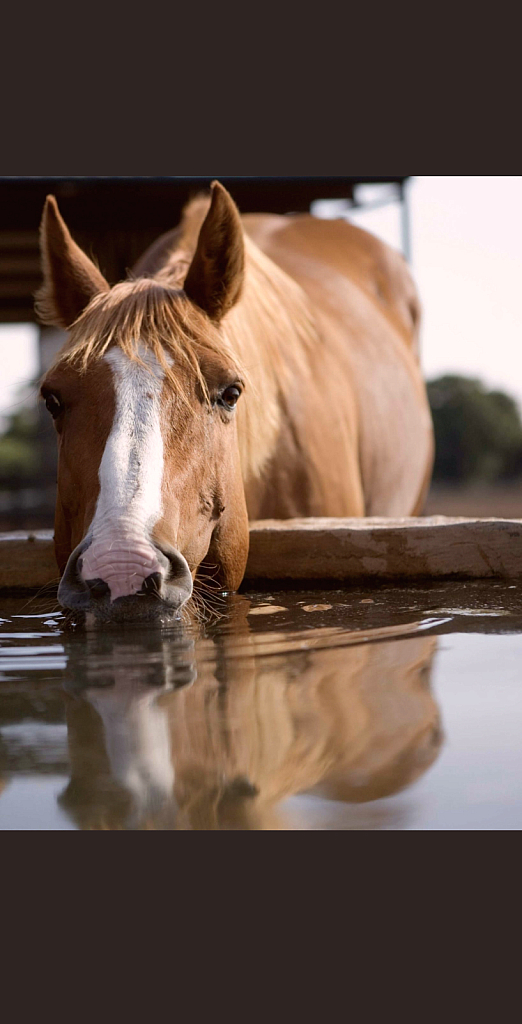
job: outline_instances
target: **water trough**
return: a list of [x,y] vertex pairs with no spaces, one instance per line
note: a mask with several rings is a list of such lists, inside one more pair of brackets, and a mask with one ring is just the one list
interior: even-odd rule
[[[422,518],[320,518],[256,521],[250,526],[250,550],[245,580],[248,584],[264,581],[293,581],[300,585],[313,581],[367,581],[438,578],[506,578],[522,576],[522,519],[474,518],[434,516]],[[34,589],[58,581],[51,531],[14,531],[0,534],[0,589]]]

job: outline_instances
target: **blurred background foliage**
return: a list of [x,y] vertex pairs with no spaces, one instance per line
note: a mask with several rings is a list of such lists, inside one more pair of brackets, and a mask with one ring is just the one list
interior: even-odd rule
[[2,433],[0,435],[0,480],[7,479],[12,480],[16,478],[27,480],[33,478],[39,464],[38,427],[38,412],[35,406],[34,397],[34,388],[30,395],[25,387],[20,402],[10,415],[5,417]]
[[436,452],[433,479],[450,484],[474,483],[478,482],[491,483],[510,480],[522,474],[522,424],[517,402],[502,391],[487,389],[480,380],[456,375],[447,375],[428,382],[428,393],[434,424]]

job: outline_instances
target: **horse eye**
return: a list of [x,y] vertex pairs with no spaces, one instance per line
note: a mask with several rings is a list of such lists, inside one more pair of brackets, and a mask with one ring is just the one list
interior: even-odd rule
[[234,409],[241,394],[240,388],[234,385],[226,388],[222,393],[219,400],[220,404],[230,411]]
[[63,406],[61,402],[55,394],[51,393],[45,396],[45,403],[47,409],[55,420],[63,410]]

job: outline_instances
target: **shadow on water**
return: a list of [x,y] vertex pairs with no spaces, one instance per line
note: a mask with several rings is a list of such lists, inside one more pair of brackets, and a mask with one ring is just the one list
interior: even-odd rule
[[[180,625],[168,629],[89,633],[61,632],[60,616],[33,613],[23,619],[15,612],[3,625],[0,683],[2,738],[0,757],[6,779],[49,773],[69,778],[57,793],[58,804],[73,828],[89,829],[282,829],[307,827],[307,799],[330,801],[329,807],[344,807],[342,828],[359,827],[356,807],[396,794],[420,778],[436,760],[443,742],[440,714],[429,684],[437,641],[433,634],[455,629],[455,617],[460,616],[459,629],[475,629],[484,609],[484,594],[469,588],[459,593],[460,612],[442,590],[382,591],[290,593],[230,597],[225,617],[204,629]],[[406,809],[383,803],[367,814],[363,827],[403,828]],[[514,628],[504,591],[489,600],[487,619],[496,630]]]

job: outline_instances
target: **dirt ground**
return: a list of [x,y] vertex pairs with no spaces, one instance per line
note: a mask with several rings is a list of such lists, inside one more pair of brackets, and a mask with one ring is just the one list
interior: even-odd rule
[[438,485],[432,485],[427,500],[423,515],[467,516],[513,518],[522,518],[522,481],[513,484],[498,486],[477,485],[454,488]]

